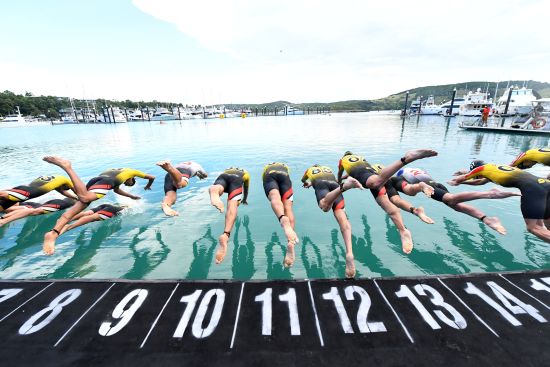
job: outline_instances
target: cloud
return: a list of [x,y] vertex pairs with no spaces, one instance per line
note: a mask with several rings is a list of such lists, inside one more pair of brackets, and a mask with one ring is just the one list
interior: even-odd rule
[[[261,81],[263,88],[272,88],[264,97],[287,96],[301,101],[355,98],[375,98],[415,86],[476,80],[504,80],[508,78],[550,80],[550,73],[544,65],[550,54],[550,44],[546,30],[547,8],[543,1],[475,1],[465,0],[458,3],[449,3],[438,1],[405,2],[385,1],[300,1],[278,0],[255,1],[251,0],[219,1],[206,0],[194,2],[171,0],[133,0],[133,4],[142,11],[158,19],[175,25],[178,30],[207,48],[238,62],[239,67],[231,71],[235,79]],[[226,75],[222,64],[219,70],[212,72]],[[246,92],[240,92],[244,98],[249,98]]]

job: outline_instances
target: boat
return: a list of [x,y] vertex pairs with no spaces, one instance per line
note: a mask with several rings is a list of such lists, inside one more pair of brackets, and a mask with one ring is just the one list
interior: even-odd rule
[[[465,103],[465,99],[464,97],[462,98],[455,98],[454,101],[452,100],[447,101],[443,103],[439,106],[440,110],[440,114],[441,114],[445,116],[455,116],[459,114],[459,108]],[[451,101],[452,103],[452,112],[450,111],[451,105]]]
[[9,124],[12,125],[18,125],[27,124],[27,122],[20,112],[19,106],[16,106],[16,112],[17,113],[8,115],[2,120],[0,122],[3,125]]
[[[496,113],[502,116],[525,115],[529,114],[533,108],[533,102],[538,98],[533,93],[532,89],[528,89],[524,87],[520,88],[516,87],[510,87],[505,90],[503,94],[498,100],[494,109]],[[510,93],[510,100],[508,110],[505,115],[506,105]]]
[[491,111],[490,116],[492,113],[492,108],[493,104],[488,92],[482,92],[480,87],[475,92],[469,91],[465,98],[464,103],[460,106],[459,111],[459,115],[464,116],[473,116],[477,117],[482,115],[482,112],[485,107],[489,107]]
[[151,121],[161,121],[176,120],[177,118],[175,115],[166,108],[162,107],[157,107],[151,117]]
[[286,108],[286,115],[304,115],[304,111],[296,108],[290,105],[287,105]]

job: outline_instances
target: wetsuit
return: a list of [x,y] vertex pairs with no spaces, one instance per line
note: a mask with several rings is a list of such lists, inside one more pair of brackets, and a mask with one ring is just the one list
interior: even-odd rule
[[[368,188],[366,184],[367,181],[370,176],[378,174],[376,170],[366,161],[364,157],[357,155],[351,154],[353,155],[347,155],[341,158],[339,162],[339,172],[344,171],[351,177],[355,178],[362,184],[364,188]],[[385,187],[383,187],[379,189],[370,189],[371,193],[375,198],[383,195],[387,193]]]
[[416,184],[420,182],[423,182],[434,188],[434,193],[431,198],[437,201],[443,202],[443,196],[449,192],[446,186],[438,182],[434,181],[432,177],[426,172],[422,170],[415,168],[407,168],[400,169],[397,173],[397,179],[392,182],[395,188],[399,191],[403,192],[403,188],[408,184]]
[[550,180],[538,177],[514,167],[504,165],[486,164],[476,168],[466,175],[466,179],[485,178],[496,184],[506,187],[514,187],[519,189],[521,193],[521,211],[525,219],[550,219]]
[[241,201],[243,194],[243,185],[245,189],[247,193],[250,179],[250,175],[246,170],[238,168],[228,168],[219,176],[214,183],[214,185],[220,185],[224,187],[224,192],[228,194],[228,200]]
[[[331,169],[325,166],[311,166],[304,174],[301,181],[304,183],[309,180],[313,186],[318,204],[330,192],[339,187],[339,185]],[[343,196],[340,194],[333,204],[332,207],[333,211],[340,209],[344,209],[345,203]]]
[[523,163],[532,162],[539,163],[550,167],[550,148],[541,148],[539,149],[532,149],[520,154],[514,161],[511,165],[513,167],[517,167],[521,169],[529,168],[523,165]]
[[41,213],[43,214],[54,212],[67,209],[75,204],[75,200],[69,199],[68,197],[64,199],[55,199],[47,201],[43,203],[28,201],[19,205],[29,208],[34,209],[40,208],[43,212]]
[[[197,174],[206,175],[206,173],[200,164],[191,161],[189,162],[184,162],[180,163],[173,168],[177,169],[182,175],[182,179],[186,182],[189,182],[189,179]],[[177,187],[174,184],[170,175],[168,172],[165,176],[164,185],[164,189],[165,195],[169,191],[177,191]]]
[[59,175],[52,176],[41,176],[32,181],[29,185],[22,185],[4,191],[8,193],[8,199],[0,199],[0,206],[3,210],[7,209],[17,203],[41,196],[53,190],[57,190],[59,191],[71,189],[73,188],[72,182],[67,177]]
[[93,212],[98,214],[102,221],[103,220],[109,219],[113,217],[118,215],[120,211],[121,211],[125,208],[119,206],[108,204],[103,204],[91,209]]
[[102,198],[107,194],[109,190],[113,189],[119,186],[129,179],[136,177],[144,178],[146,174],[140,171],[134,169],[128,168],[120,168],[116,169],[111,169],[102,173],[98,176],[92,179],[88,182],[86,186],[89,191],[94,193],[98,199]]
[[[379,190],[371,189],[371,193],[376,194],[375,198],[382,195],[387,194],[389,198],[399,194],[397,193],[396,187],[400,181],[400,179],[399,178],[394,176],[389,179],[385,184],[383,189],[377,189]],[[372,165],[372,168],[378,173],[384,168],[382,164],[377,163]]]
[[262,177],[263,185],[266,196],[269,196],[269,192],[274,189],[278,190],[281,196],[282,201],[288,200],[293,201],[293,194],[292,183],[289,176],[289,169],[287,165],[283,163],[274,162],[265,166]]

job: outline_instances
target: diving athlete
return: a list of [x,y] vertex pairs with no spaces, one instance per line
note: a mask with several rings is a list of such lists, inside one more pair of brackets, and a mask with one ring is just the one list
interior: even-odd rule
[[369,188],[379,206],[389,215],[399,232],[401,240],[403,253],[409,254],[413,248],[412,236],[410,231],[404,225],[399,209],[391,202],[386,194],[384,186],[387,181],[402,167],[419,159],[435,156],[438,153],[432,150],[421,149],[408,151],[401,159],[385,167],[378,172],[366,161],[364,157],[356,155],[348,150],[339,161],[338,182],[340,182],[344,171],[350,176],[358,180],[365,188]]
[[492,189],[485,192],[463,192],[455,194],[450,193],[446,187],[442,184],[433,180],[433,178],[426,172],[420,169],[407,167],[402,169],[397,172],[397,177],[393,182],[394,188],[410,196],[415,196],[418,191],[414,186],[423,183],[432,187],[435,193],[429,197],[435,200],[443,203],[457,212],[461,212],[479,220],[502,235],[506,235],[506,230],[497,217],[489,217],[480,210],[470,205],[464,204],[464,202],[469,201],[483,199],[500,199],[515,196],[520,196],[520,193],[508,192],[504,192],[497,189]]
[[538,163],[542,164],[546,166],[550,166],[550,147],[545,148],[531,149],[525,152],[520,154],[510,165],[521,169],[527,169],[532,167]]
[[301,180],[305,189],[313,186],[319,207],[326,213],[332,208],[334,216],[339,225],[344,241],[346,249],[346,278],[353,278],[355,275],[355,270],[354,257],[352,248],[351,225],[344,211],[345,203],[342,193],[347,190],[353,188],[358,188],[362,189],[361,183],[350,176],[345,182],[338,184],[332,170],[328,167],[316,164],[306,170]]
[[550,198],[550,180],[538,177],[514,167],[503,165],[488,164],[481,160],[474,160],[470,166],[471,172],[459,176],[448,182],[453,186],[461,184],[481,185],[491,182],[506,187],[515,187],[519,189],[521,193],[521,211],[528,231],[546,242],[550,243]]
[[218,238],[219,245],[215,257],[216,264],[220,264],[226,255],[229,238],[236,219],[239,204],[248,205],[247,201],[250,177],[249,173],[245,169],[231,167],[221,173],[209,190],[210,197],[212,205],[218,209],[222,214],[224,210],[224,205],[220,198],[224,193],[228,193],[227,206],[227,211],[225,217],[225,224],[223,233]]
[[55,250],[55,242],[64,226],[72,220],[74,216],[83,211],[90,203],[103,197],[111,190],[120,195],[136,200],[141,198],[124,191],[119,187],[123,184],[127,186],[132,186],[136,184],[135,176],[149,180],[144,189],[149,190],[154,181],[155,177],[137,170],[129,168],[125,168],[111,169],[100,174],[100,176],[93,178],[85,185],[73,169],[70,161],[63,158],[52,156],[47,156],[42,159],[49,163],[56,165],[64,170],[69,176],[74,186],[74,190],[78,198],[77,202],[59,218],[52,230],[46,233],[44,237],[43,252],[48,255],[52,255]]
[[[434,223],[433,219],[427,216],[423,207],[415,207],[409,202],[402,198],[394,186],[394,183],[399,179],[393,175],[384,185],[385,192],[392,203],[399,208],[416,216],[425,223],[430,224]],[[417,193],[422,191],[429,197],[433,195],[434,189],[422,182],[415,185],[411,185],[411,190]],[[379,171],[385,167],[383,165],[378,163],[371,166],[377,171],[375,172],[381,172]],[[379,189],[378,195],[383,194]]]
[[110,204],[102,204],[94,208],[79,213],[72,218],[73,223],[67,224],[60,230],[61,234],[83,225],[96,221],[100,221],[110,219],[114,217],[120,215],[118,214],[128,206],[122,205],[122,206]]
[[0,217],[0,226],[4,225],[16,220],[24,218],[28,216],[35,216],[53,213],[58,211],[67,209],[75,203],[75,199],[66,198],[62,199],[54,199],[41,203],[31,201],[27,201],[11,207],[6,210],[6,214]]
[[206,178],[207,174],[199,163],[189,161],[180,163],[173,167],[168,160],[157,162],[158,167],[159,166],[167,172],[164,183],[164,188],[165,196],[161,205],[163,212],[168,216],[176,216],[180,214],[177,211],[171,208],[176,201],[177,196],[176,191],[187,186],[190,178],[196,176],[201,180]]
[[18,203],[41,196],[53,190],[57,191],[64,196],[76,200],[77,198],[71,191],[73,188],[73,184],[67,177],[59,175],[54,175],[52,176],[40,176],[27,185],[17,186],[11,189],[5,190],[0,190],[0,212],[2,212]]
[[263,185],[265,193],[271,205],[273,211],[285,233],[287,240],[287,250],[284,261],[285,266],[289,267],[293,265],[295,258],[294,245],[298,242],[298,237],[294,230],[295,220],[292,208],[293,202],[293,194],[292,183],[290,179],[288,166],[283,163],[274,162],[265,166],[262,176]]

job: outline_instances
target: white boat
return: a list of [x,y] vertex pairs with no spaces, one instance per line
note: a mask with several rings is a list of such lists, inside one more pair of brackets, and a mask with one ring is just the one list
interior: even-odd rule
[[[447,116],[451,115],[458,115],[460,106],[462,106],[465,102],[465,98],[455,98],[454,101],[450,100],[443,103],[439,106],[440,110],[440,114]],[[452,102],[453,109],[452,107],[452,114],[450,110],[451,106],[451,102]]]
[[495,107],[496,113],[503,116],[506,108],[506,104],[508,97],[511,89],[511,93],[509,105],[506,115],[526,115],[530,113],[533,107],[533,103],[537,98],[533,93],[532,89],[528,89],[524,87],[520,88],[516,87],[511,87],[506,89],[503,94],[498,100]]
[[8,115],[2,120],[0,122],[2,125],[6,124],[15,125],[19,124],[20,125],[27,124],[27,122],[20,112],[19,106],[16,106],[16,112],[18,113]]
[[151,117],[152,122],[153,121],[161,121],[176,120],[177,118],[175,115],[166,108],[162,107],[157,107]]
[[491,111],[490,116],[492,113],[492,100],[489,96],[489,93],[481,91],[481,88],[478,88],[476,92],[469,91],[465,98],[464,103],[460,106],[459,111],[459,115],[464,116],[481,116],[482,112],[485,107],[489,107]]
[[286,114],[289,115],[304,115],[304,111],[296,108],[290,105],[287,105],[286,108]]
[[439,115],[441,111],[441,110],[440,106],[435,104],[433,95],[430,95],[427,99],[423,104],[417,114],[424,115]]
[[113,123],[126,123],[127,119],[124,113],[117,107],[109,107],[105,109],[97,116],[97,118],[99,122]]

